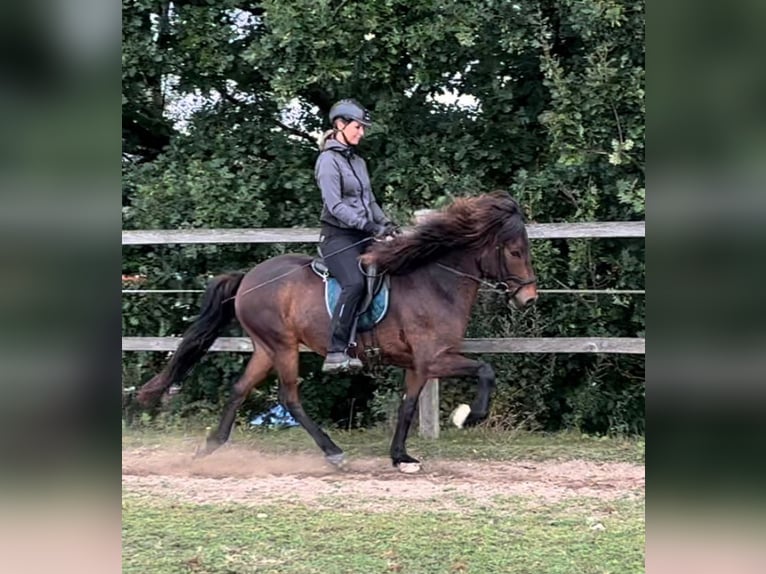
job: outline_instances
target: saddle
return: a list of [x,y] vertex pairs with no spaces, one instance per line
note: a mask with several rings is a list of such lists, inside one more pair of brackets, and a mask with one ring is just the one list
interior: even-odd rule
[[[365,295],[358,308],[358,319],[356,328],[360,332],[370,330],[384,318],[388,310],[390,289],[390,277],[385,274],[378,274],[375,264],[361,269],[366,278],[366,288]],[[326,265],[320,248],[317,248],[318,255],[311,261],[311,269],[325,282],[325,302],[328,313],[331,317],[341,291],[340,285],[336,279],[332,277]]]

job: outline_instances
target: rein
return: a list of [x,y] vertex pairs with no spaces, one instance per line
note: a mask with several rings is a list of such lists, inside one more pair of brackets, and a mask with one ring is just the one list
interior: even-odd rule
[[[312,264],[312,260],[307,263],[302,265],[271,279],[247,289],[240,294],[243,296],[259,288],[279,280],[295,272],[308,267]],[[322,258],[326,260],[328,258],[336,255],[361,244],[372,240],[372,237],[368,237],[326,255],[322,254]],[[237,295],[236,295],[223,300],[222,304],[235,299]]]

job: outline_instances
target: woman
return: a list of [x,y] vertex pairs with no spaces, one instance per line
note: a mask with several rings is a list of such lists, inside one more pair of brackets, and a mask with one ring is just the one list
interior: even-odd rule
[[350,332],[365,290],[365,279],[359,267],[358,258],[373,238],[396,234],[398,228],[385,215],[373,195],[365,161],[357,152],[356,147],[371,124],[371,115],[359,103],[351,99],[343,99],[333,105],[328,116],[333,129],[324,134],[320,143],[320,152],[315,165],[315,176],[323,201],[320,242],[322,253],[330,272],[338,281],[341,287],[341,292],[331,320],[328,350],[322,370],[329,373],[362,368],[361,360],[348,356]]

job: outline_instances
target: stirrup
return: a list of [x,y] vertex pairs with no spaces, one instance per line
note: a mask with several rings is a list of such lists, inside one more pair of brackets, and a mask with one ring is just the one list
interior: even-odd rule
[[345,353],[348,358],[348,369],[352,371],[358,371],[362,370],[364,366],[361,360],[357,357],[352,355],[347,352],[351,349],[357,349],[358,345],[356,341],[356,333],[359,316],[357,314],[352,325],[351,338],[347,347]]
[[349,356],[348,363],[348,369],[351,371],[355,371],[362,370],[364,366],[362,361],[358,358]]
[[[326,357],[321,369],[323,373],[332,373],[354,371],[363,369],[363,364],[361,360],[355,357],[352,357],[345,352],[337,352],[331,354],[343,354],[343,359],[340,361],[332,361],[328,362],[328,357]],[[327,353],[329,357],[331,353]]]
[[[322,366],[322,372],[328,373],[332,373],[347,370],[349,366],[350,358],[345,352],[333,352],[327,354]],[[341,360],[335,361],[330,361],[330,355],[341,355]]]

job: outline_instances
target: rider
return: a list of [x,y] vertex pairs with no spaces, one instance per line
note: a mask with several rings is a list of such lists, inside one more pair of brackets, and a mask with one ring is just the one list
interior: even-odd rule
[[349,356],[347,351],[352,325],[365,290],[365,279],[359,267],[358,258],[374,237],[384,237],[396,233],[399,229],[383,212],[373,194],[365,161],[357,152],[356,146],[365,134],[365,129],[371,125],[371,114],[354,99],[343,99],[333,105],[329,114],[332,129],[324,134],[320,142],[320,152],[315,165],[315,179],[320,189],[323,203],[320,240],[321,250],[331,275],[337,279],[341,287],[341,292],[331,319],[328,351],[322,368],[323,373],[362,368],[361,360]]

